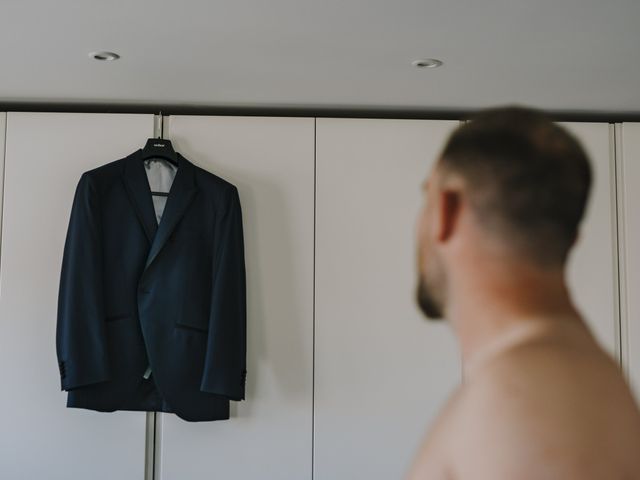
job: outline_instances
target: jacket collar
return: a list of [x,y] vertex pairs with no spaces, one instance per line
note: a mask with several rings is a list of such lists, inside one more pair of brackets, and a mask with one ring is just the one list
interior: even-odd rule
[[123,176],[125,187],[151,246],[148,255],[145,266],[145,271],[158,254],[182,217],[198,190],[195,180],[195,166],[177,151],[178,167],[170,188],[159,226],[156,217],[151,192],[142,158],[142,149],[139,149],[127,157],[124,163]]

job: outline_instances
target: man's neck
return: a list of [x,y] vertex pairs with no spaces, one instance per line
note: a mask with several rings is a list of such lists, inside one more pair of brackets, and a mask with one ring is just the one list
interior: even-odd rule
[[465,281],[455,283],[449,295],[446,315],[454,329],[460,346],[463,366],[466,372],[474,365],[486,357],[499,352],[533,335],[542,328],[556,322],[582,322],[572,302],[561,271],[542,271],[525,267],[493,267],[474,277],[467,272],[461,276]]

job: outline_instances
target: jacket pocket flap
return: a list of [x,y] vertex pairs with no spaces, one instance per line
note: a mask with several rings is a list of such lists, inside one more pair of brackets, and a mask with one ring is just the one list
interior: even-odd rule
[[188,316],[183,317],[179,317],[176,322],[176,326],[195,330],[203,332],[207,332],[209,328],[207,323],[203,323],[196,318]]

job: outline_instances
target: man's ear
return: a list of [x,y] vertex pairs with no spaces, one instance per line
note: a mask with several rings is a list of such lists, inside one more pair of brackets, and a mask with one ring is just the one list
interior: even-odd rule
[[437,214],[438,217],[436,235],[437,240],[441,242],[445,242],[450,239],[454,232],[459,218],[461,203],[460,191],[449,189],[443,189],[439,194],[439,206]]

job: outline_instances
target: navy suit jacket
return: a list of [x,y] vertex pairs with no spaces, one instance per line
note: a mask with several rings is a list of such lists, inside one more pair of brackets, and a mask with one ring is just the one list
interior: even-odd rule
[[[139,149],[125,157],[84,172],[77,183],[64,247],[59,289],[56,334],[56,346],[62,390],[67,390],[67,406],[103,411],[136,410],[172,412],[189,421],[229,419],[229,400],[243,400],[245,396],[246,364],[246,315],[245,266],[241,207],[237,188],[227,181],[195,165],[178,153],[178,165],[159,225],[156,218],[150,188]],[[145,372],[150,364],[152,374],[145,379]]]

